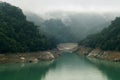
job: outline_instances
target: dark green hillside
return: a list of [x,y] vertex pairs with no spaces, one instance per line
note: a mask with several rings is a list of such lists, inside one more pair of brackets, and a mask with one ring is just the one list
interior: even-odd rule
[[82,45],[95,48],[98,47],[96,48],[100,48],[104,50],[113,50],[120,51],[120,17],[118,17],[113,21],[112,21],[110,26],[109,27],[104,29],[99,33],[91,35],[90,35],[85,39],[80,42],[80,45]]
[[40,33],[38,29],[37,28],[39,27],[35,26],[32,22],[29,22],[27,21],[25,16],[20,8],[13,6],[7,3],[1,2],[0,3],[0,53],[15,52],[25,52],[34,51],[50,49],[56,46],[52,42],[52,40],[50,40],[44,36],[44,35]]

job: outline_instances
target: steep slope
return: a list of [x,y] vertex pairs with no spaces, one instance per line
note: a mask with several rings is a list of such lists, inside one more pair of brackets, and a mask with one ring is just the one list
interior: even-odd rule
[[26,19],[26,15],[25,17],[21,9],[17,7],[16,7],[4,2],[0,2],[0,53],[15,52],[22,52],[31,51],[44,50],[49,49],[55,46],[54,44],[41,33],[39,32],[38,27],[39,26],[35,26],[32,22],[28,22]]
[[82,45],[95,48],[100,48],[104,50],[111,50],[120,51],[120,17],[118,17],[113,21],[112,21],[110,26],[109,27],[104,29],[99,33],[91,35],[90,35],[85,39],[80,42],[80,45]]

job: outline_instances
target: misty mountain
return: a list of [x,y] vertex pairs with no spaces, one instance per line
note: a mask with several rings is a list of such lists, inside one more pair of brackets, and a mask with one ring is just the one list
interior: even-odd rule
[[[76,37],[79,41],[80,40],[86,37],[87,35],[95,33],[100,31],[105,27],[107,27],[110,23],[111,20],[106,20],[106,18],[98,14],[86,13],[81,13],[79,14],[69,15],[69,18],[67,18],[66,23],[67,25],[71,27],[73,33]],[[68,19],[68,23],[67,21]]]
[[62,21],[63,20],[57,19],[49,19],[51,20],[47,20],[41,25],[45,25],[40,27],[42,28],[39,29],[43,30],[46,35],[55,37],[58,42],[72,42],[77,41],[75,39],[77,38],[75,37],[74,36],[72,32],[71,27],[65,25]]
[[[51,13],[47,13],[46,17],[45,15],[44,17],[36,14],[36,15],[33,13],[27,13],[26,15],[28,20],[32,21],[36,24],[40,26],[40,30],[46,33],[46,35],[52,36],[56,38],[59,42],[77,42],[83,39],[90,34],[96,33],[101,31],[104,28],[109,26],[112,19],[113,20],[115,17],[116,16],[120,14],[118,13],[119,14],[115,13],[117,14],[111,13],[102,14],[96,13],[76,13],[60,12],[53,12]],[[33,15],[30,15],[31,14]]]
[[80,45],[84,45],[84,46],[96,48],[100,48],[104,50],[113,50],[120,51],[120,17],[118,17],[113,21],[112,21],[110,26],[108,28],[104,28],[101,32],[87,36],[87,38],[86,38],[80,42]]

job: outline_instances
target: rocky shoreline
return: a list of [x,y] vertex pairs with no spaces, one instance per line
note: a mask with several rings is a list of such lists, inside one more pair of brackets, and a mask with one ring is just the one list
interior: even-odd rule
[[47,51],[32,52],[26,53],[12,53],[0,54],[0,63],[3,63],[1,64],[6,63],[21,63],[32,62],[36,62],[34,63],[38,62],[43,61],[48,61],[53,60],[57,58],[62,54],[60,53],[67,52],[72,52],[76,51],[77,47],[78,49],[78,44],[76,43],[62,43],[58,45],[56,49],[51,50]]
[[1,64],[6,63],[21,63],[32,62],[37,63],[35,62],[45,61],[49,61],[55,59],[60,56],[60,51],[56,50],[51,50],[49,51],[41,51],[37,52],[25,53],[17,53],[11,54],[13,53],[5,54],[0,54],[0,63],[3,63]]
[[75,52],[79,55],[84,55],[88,57],[91,57],[103,60],[106,60],[116,62],[120,62],[120,52],[114,51],[105,51],[97,48],[95,49],[87,47],[81,46],[79,46],[77,50]]
[[[74,52],[78,54],[79,55],[85,55],[85,56],[99,59],[104,60],[116,62],[120,62],[120,52],[114,51],[105,51],[97,48],[95,49],[89,47],[79,46],[76,44],[66,43],[68,44],[64,43],[66,44],[58,45],[58,47],[56,49],[47,51],[32,52],[30,53],[21,53],[11,54],[13,53],[9,54],[11,53],[7,54],[0,54],[0,63],[18,63],[23,62],[21,63],[25,62],[23,63],[28,62],[34,62],[34,63],[42,61],[48,61],[53,60],[59,57],[61,54],[62,53],[68,51],[66,52],[70,52],[74,53]],[[70,48],[69,46],[70,44]],[[71,46],[72,45],[74,46]]]

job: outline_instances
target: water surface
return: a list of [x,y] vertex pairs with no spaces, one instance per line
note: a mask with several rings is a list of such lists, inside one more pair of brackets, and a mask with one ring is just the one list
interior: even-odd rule
[[41,62],[37,63],[28,63],[22,64],[24,63],[18,64],[4,64],[0,65],[0,80],[120,80],[120,63],[116,63],[104,61],[102,61],[94,59],[88,59],[82,56],[80,57],[74,54],[70,53],[64,53],[61,57],[54,61]]

